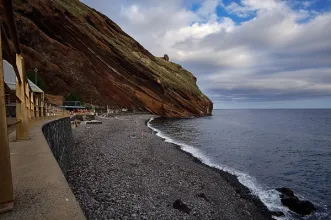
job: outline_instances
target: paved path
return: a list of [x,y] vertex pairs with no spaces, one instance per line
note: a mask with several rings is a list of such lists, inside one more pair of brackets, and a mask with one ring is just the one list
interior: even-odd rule
[[[7,127],[10,123],[11,124],[15,123],[17,119],[13,117],[7,117],[6,119],[7,123]],[[8,134],[13,133],[11,132],[15,131],[16,127],[12,127],[8,129]]]
[[10,141],[11,158],[15,198],[15,206],[13,211],[0,215],[0,220],[19,220],[23,219],[58,220],[64,220],[68,219],[72,220],[85,219],[85,218],[67,182],[50,149],[42,133],[41,128],[46,121],[38,121],[31,125],[30,134],[30,140],[19,142],[12,141],[15,139],[16,132],[11,133],[9,137]]

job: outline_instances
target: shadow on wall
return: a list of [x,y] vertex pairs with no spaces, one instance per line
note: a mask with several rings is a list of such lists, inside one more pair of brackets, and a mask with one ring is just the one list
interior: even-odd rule
[[72,149],[74,146],[74,142],[71,124],[69,116],[68,118],[64,118],[52,121],[47,123],[43,125],[42,130],[44,135],[53,154],[62,170],[62,172],[63,172],[65,176],[67,171],[68,165],[68,158]]

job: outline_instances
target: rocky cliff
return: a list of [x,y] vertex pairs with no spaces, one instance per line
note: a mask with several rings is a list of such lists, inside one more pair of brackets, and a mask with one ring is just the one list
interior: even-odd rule
[[196,83],[196,79],[192,74],[177,64],[154,56],[136,41],[124,32],[111,20],[104,15],[78,1],[70,0],[13,0],[16,23],[26,63],[27,70],[39,69],[39,76],[45,86],[44,90],[48,93],[65,96],[72,93],[86,102],[92,102],[99,105],[109,105],[113,107],[126,107],[133,110],[148,111],[160,115],[172,117],[209,115],[212,111],[213,104],[199,89]]

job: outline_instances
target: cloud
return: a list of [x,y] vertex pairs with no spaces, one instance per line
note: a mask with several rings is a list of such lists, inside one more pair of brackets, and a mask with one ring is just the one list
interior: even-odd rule
[[[331,11],[318,12],[313,6],[316,1],[244,0],[226,3],[220,0],[177,0],[161,1],[143,0],[139,1],[127,0],[120,1],[110,0],[82,0],[87,4],[99,10],[118,23],[121,27],[155,55],[160,56],[166,53],[170,55],[170,59],[181,64],[197,76],[199,85],[212,99],[216,105],[227,101],[246,102],[261,100],[265,102],[297,99],[301,100],[314,98],[331,97],[331,34],[328,30],[331,25]],[[238,17],[245,20],[238,21]],[[224,12],[220,13],[220,7]]]
[[264,1],[258,0],[242,0],[240,5],[236,2],[232,2],[228,5],[226,7],[223,3],[223,7],[231,14],[234,14],[240,17],[247,17],[251,15],[255,12],[257,11],[262,12],[268,12],[272,10],[283,8],[286,6],[283,3],[276,0],[262,0]]
[[217,6],[220,5],[221,2],[218,0],[207,0],[203,2],[200,7],[198,11],[197,10],[197,14],[203,17],[207,17],[215,13],[216,9]]

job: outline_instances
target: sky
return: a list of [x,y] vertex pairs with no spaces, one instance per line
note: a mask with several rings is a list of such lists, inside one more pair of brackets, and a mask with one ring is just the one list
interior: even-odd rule
[[215,109],[239,108],[331,108],[331,0],[198,0],[169,0],[165,1],[151,0],[81,0],[82,2],[106,15],[115,22],[127,33],[138,41],[155,56],[169,55],[171,61],[178,63],[193,73],[198,79],[199,88],[214,102]]

